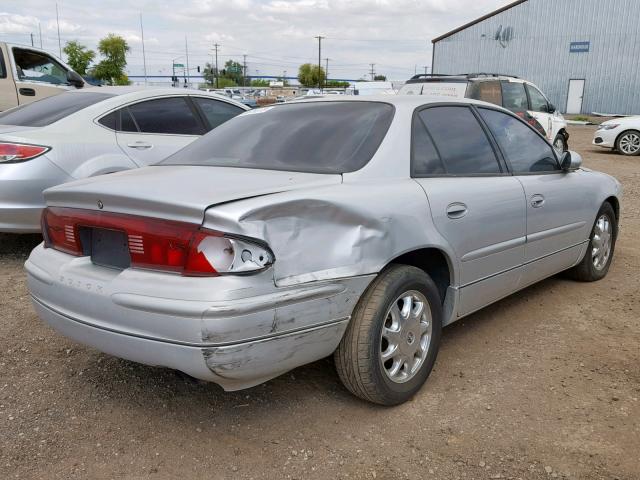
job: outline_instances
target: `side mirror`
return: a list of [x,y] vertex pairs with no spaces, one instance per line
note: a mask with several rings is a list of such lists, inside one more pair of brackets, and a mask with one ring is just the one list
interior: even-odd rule
[[83,88],[85,83],[81,76],[77,73],[74,71],[68,71],[67,74],[67,79],[68,83],[77,88]]
[[582,163],[582,158],[578,153],[571,151],[566,151],[562,153],[560,158],[560,162],[562,170],[566,172],[574,171],[581,167]]
[[553,104],[549,103],[547,109],[547,113],[551,114],[555,113],[557,109],[556,108]]

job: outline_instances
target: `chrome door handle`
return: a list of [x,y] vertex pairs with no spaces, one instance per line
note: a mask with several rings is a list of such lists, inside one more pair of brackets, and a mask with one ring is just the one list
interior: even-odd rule
[[140,141],[135,142],[127,144],[128,147],[138,149],[147,149],[152,147],[152,144]]
[[468,210],[467,206],[463,203],[458,202],[448,205],[446,211],[448,218],[453,219],[458,219],[463,217],[467,214]]
[[531,206],[534,208],[539,208],[543,206],[545,202],[545,197],[539,194],[536,194],[531,197]]

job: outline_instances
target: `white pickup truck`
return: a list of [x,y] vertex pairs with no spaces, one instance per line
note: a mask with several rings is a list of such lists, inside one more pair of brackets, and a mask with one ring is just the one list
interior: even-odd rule
[[0,111],[31,102],[76,88],[82,88],[87,85],[83,78],[70,67],[50,54],[40,49],[33,47],[0,42]]

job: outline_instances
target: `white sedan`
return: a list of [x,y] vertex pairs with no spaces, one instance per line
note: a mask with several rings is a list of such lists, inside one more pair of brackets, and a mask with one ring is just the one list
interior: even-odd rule
[[155,163],[171,155],[214,128],[249,108],[229,98],[202,91],[166,88],[124,87],[97,87],[71,91],[0,113],[0,232],[23,233],[40,231],[40,215],[44,207],[43,190],[72,180],[141,167]]
[[640,154],[640,116],[633,116],[631,117],[617,118],[603,122],[598,128],[594,135],[593,144],[602,147],[616,150],[623,155],[634,156]]

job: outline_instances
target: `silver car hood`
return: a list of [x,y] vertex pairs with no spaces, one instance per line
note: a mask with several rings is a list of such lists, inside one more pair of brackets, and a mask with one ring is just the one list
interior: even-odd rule
[[101,208],[107,211],[165,218],[175,220],[201,223],[206,209],[212,206],[237,200],[310,187],[338,184],[342,182],[342,176],[267,170],[203,166],[154,166],[79,180],[45,190],[46,205],[97,210]]

